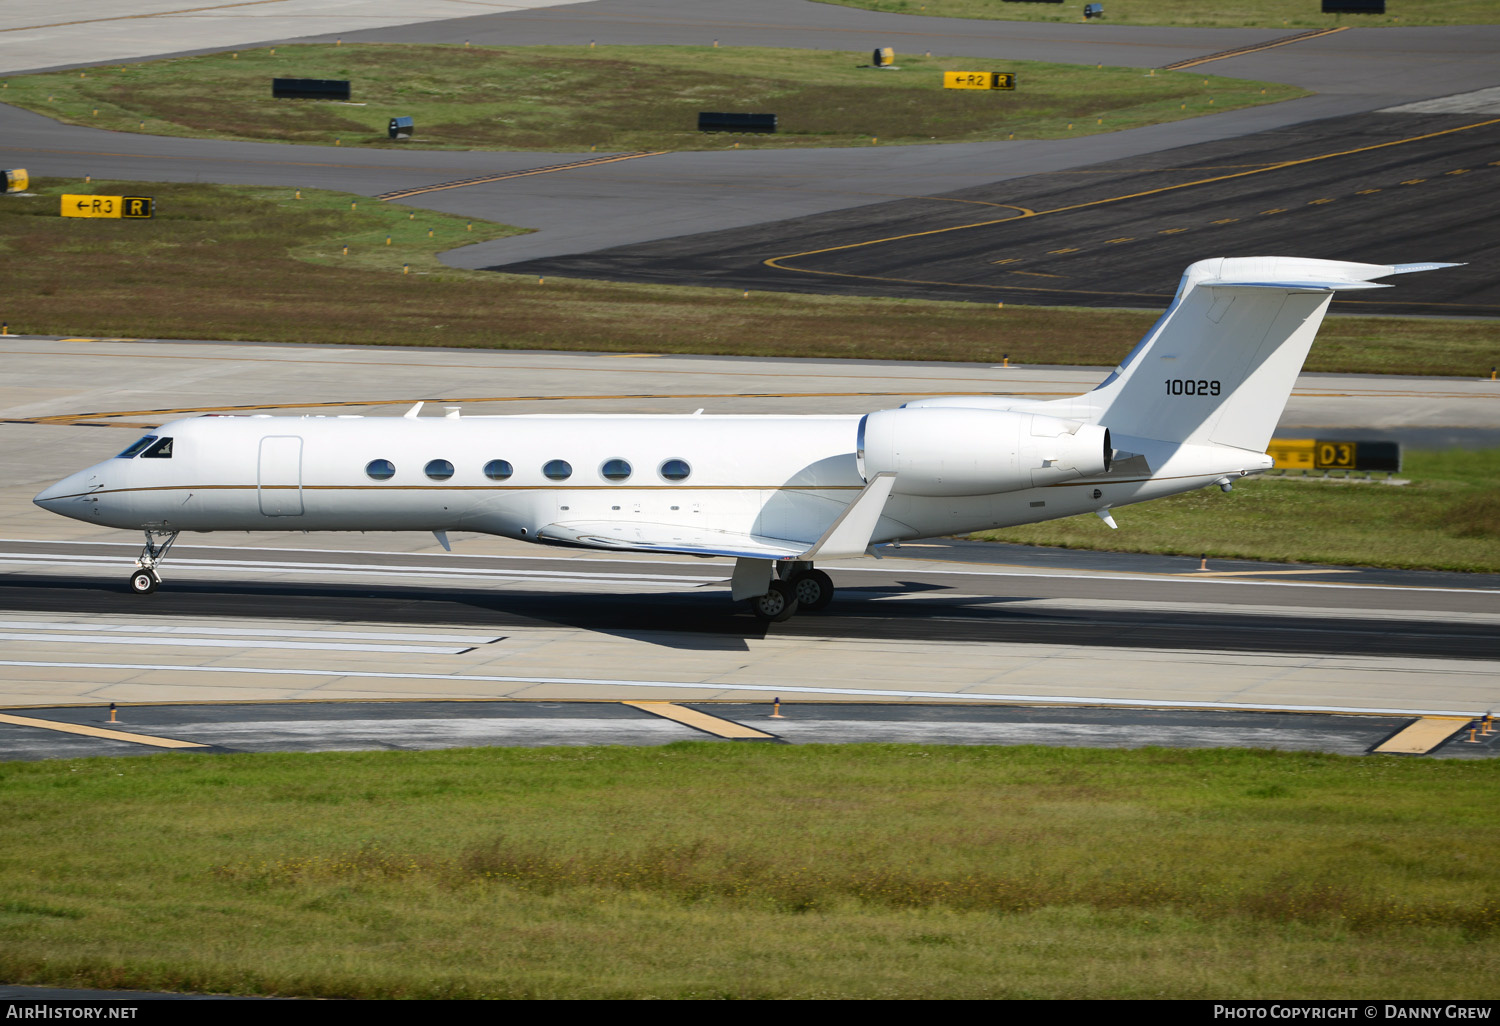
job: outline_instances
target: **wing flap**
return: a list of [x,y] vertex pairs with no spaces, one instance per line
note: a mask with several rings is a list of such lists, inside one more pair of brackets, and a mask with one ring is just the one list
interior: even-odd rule
[[689,555],[763,559],[796,558],[808,549],[808,543],[761,536],[665,524],[605,521],[555,523],[542,528],[536,535],[539,541],[618,551],[663,552]]

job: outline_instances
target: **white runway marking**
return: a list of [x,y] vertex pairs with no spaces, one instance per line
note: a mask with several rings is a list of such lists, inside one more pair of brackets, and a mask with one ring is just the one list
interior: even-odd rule
[[0,641],[17,641],[68,644],[100,644],[207,648],[256,649],[437,654],[455,655],[470,651],[473,646],[457,648],[445,647],[384,644],[326,643],[286,641],[230,640],[150,636],[101,636],[77,634],[0,632]]
[[499,636],[428,633],[406,633],[306,630],[287,628],[263,629],[204,626],[200,627],[173,625],[22,621],[0,621],[0,630],[78,630],[183,635],[216,635],[224,637],[261,637],[345,640],[432,642],[460,642],[475,646],[504,640]]
[[529,685],[544,684],[587,687],[620,687],[755,692],[765,694],[811,694],[887,698],[922,698],[949,701],[986,701],[1026,704],[1085,705],[1107,707],[1206,709],[1469,717],[1483,714],[1484,709],[1442,710],[1411,708],[1322,706],[1204,701],[1190,702],[1025,694],[1003,694],[962,691],[930,691],[820,687],[779,683],[760,685],[611,679],[412,673],[214,666],[209,667],[162,664],[134,664],[0,660],[0,666],[185,672],[207,674],[259,674],[271,676],[307,676],[358,679],[413,680]]

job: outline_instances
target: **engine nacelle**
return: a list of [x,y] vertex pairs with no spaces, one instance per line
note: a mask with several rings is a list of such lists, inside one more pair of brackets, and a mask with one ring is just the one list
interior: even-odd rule
[[1107,428],[1036,414],[964,408],[919,407],[879,411],[863,417],[859,426],[857,459],[859,472],[866,481],[882,472],[895,472],[894,493],[927,496],[965,496],[999,493],[1040,486],[1107,472],[1112,452]]

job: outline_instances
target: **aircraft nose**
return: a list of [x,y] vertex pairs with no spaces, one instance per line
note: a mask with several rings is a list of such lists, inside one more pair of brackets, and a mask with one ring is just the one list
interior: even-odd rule
[[42,508],[59,514],[81,518],[86,515],[91,493],[99,486],[98,475],[91,470],[78,472],[55,483],[35,496],[32,502]]

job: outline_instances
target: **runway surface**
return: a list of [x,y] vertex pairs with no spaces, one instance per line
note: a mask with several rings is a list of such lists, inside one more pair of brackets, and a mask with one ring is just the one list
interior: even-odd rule
[[[709,358],[16,338],[0,341],[11,375],[0,386],[0,413],[8,441],[0,455],[0,707],[11,710],[251,702],[396,703],[442,699],[487,702],[851,703],[920,708],[940,700],[995,705],[1114,706],[1120,718],[1098,736],[1145,744],[1193,735],[1153,732],[1133,714],[1143,708],[1240,710],[1252,727],[1291,709],[1404,718],[1478,715],[1498,703],[1500,577],[1225,562],[1110,554],[938,541],[887,550],[887,557],[828,565],[841,593],[829,613],[768,626],[736,610],[727,597],[728,561],[580,553],[457,533],[448,554],[429,535],[188,535],[165,566],[163,590],[142,600],[123,588],[139,543],[132,537],[44,514],[29,498],[60,473],[101,459],[162,420],[214,410],[394,414],[419,398],[477,413],[575,409],[596,412],[856,412],[888,407],[914,395],[951,393],[1073,394],[1096,383],[1102,369]],[[1306,376],[1287,414],[1300,423],[1383,422],[1388,430],[1442,431],[1459,419],[1493,433],[1500,424],[1500,396],[1487,381]],[[695,736],[632,713],[608,728],[631,744]],[[882,737],[953,739],[915,712]],[[816,739],[875,737],[835,716]],[[1026,735],[1025,719],[972,734],[999,742]],[[325,728],[304,724],[275,743],[307,744]],[[1030,737],[1066,739],[1093,728],[1065,725]]]

